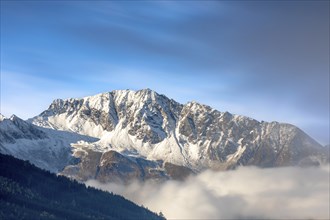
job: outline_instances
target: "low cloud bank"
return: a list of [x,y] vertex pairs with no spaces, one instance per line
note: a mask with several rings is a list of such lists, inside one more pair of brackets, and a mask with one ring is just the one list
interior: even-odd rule
[[105,185],[94,180],[88,180],[85,184],[91,186],[122,195],[127,198],[156,212],[162,211],[168,219],[242,219],[246,218],[261,219],[269,218],[276,219],[329,219],[329,166],[314,168],[296,168],[292,167],[261,169],[253,167],[243,167],[233,171],[222,172],[206,171],[196,176],[191,177],[182,182],[174,181],[168,181],[164,183],[144,182],[146,183],[135,182],[127,186],[110,183]]

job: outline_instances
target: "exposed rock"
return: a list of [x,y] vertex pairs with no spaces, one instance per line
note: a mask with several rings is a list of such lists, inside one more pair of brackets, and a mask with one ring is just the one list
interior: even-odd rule
[[188,168],[183,166],[179,166],[174,164],[168,163],[166,162],[164,165],[165,170],[167,174],[172,178],[170,179],[179,180],[184,180],[191,175],[195,174],[194,173],[191,169]]

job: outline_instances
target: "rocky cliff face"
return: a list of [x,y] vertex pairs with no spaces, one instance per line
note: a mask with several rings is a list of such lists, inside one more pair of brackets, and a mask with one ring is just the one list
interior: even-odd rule
[[148,89],[139,91],[119,90],[79,99],[55,100],[46,111],[28,121],[44,129],[75,133],[80,135],[93,137],[98,139],[70,143],[72,154],[77,159],[75,164],[70,164],[61,173],[83,180],[94,178],[104,181],[110,181],[115,179],[127,181],[134,178],[142,180],[176,178],[182,173],[197,172],[208,168],[225,170],[243,165],[254,165],[262,167],[290,166],[301,165],[314,165],[329,161],[328,149],[323,147],[298,128],[292,125],[275,122],[260,122],[251,118],[218,111],[208,106],[193,102],[183,105],[153,91]]

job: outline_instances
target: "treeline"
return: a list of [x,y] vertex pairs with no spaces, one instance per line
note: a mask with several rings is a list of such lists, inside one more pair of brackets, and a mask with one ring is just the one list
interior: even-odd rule
[[86,187],[85,185],[69,179],[63,176],[58,176],[47,171],[38,168],[28,162],[17,159],[11,156],[0,154],[0,219],[104,219],[115,220],[120,219],[131,220],[164,220],[164,217],[158,215],[145,208],[139,206],[121,196],[106,192],[90,187]]

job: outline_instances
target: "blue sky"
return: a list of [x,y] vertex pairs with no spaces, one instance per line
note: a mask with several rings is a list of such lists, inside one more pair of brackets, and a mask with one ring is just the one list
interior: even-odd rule
[[81,97],[118,89],[134,89],[150,88],[182,103],[194,100],[211,106],[221,111],[227,111],[252,117],[258,120],[287,122],[297,125],[321,143],[329,143],[329,1],[323,1],[146,1],[5,1],[1,1],[1,113],[7,116],[14,114],[25,119],[35,116],[48,107],[52,100],[58,98]]

